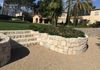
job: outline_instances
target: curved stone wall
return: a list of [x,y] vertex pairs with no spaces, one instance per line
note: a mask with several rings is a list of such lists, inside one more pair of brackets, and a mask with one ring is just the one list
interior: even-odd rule
[[0,67],[6,64],[10,59],[11,52],[10,54],[11,51],[10,40],[10,38],[5,35],[0,33]]
[[38,41],[40,45],[48,48],[54,51],[65,54],[79,54],[85,51],[86,51],[87,47],[87,43],[88,39],[87,36],[84,38],[80,37],[76,38],[65,38],[60,36],[50,35],[49,35],[45,33],[40,33],[36,32],[38,33],[35,35],[37,37],[37,41]]
[[13,47],[15,48],[17,44],[20,44],[27,47],[28,46],[32,46],[36,44],[38,44],[42,46],[46,47],[54,51],[65,54],[78,54],[83,52],[86,51],[87,47],[88,40],[87,36],[84,38],[80,37],[76,38],[66,38],[59,36],[53,35],[49,35],[45,33],[39,33],[38,31],[36,32],[37,31],[27,30],[8,30],[4,31],[0,31],[0,32],[5,34],[13,40],[16,42],[11,42],[11,46],[15,46]]

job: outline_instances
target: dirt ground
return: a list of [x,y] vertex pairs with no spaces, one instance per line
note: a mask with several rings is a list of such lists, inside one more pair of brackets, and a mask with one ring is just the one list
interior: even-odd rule
[[10,62],[6,65],[0,68],[0,70],[100,70],[100,36],[99,38],[100,34],[99,36],[89,36],[89,38],[88,42],[89,46],[87,51],[81,54],[75,55],[67,55],[58,53],[48,49],[49,48],[47,48],[40,46],[37,45],[35,46],[25,48],[25,47],[18,49],[15,50],[11,53],[13,53],[12,56],[13,56]]

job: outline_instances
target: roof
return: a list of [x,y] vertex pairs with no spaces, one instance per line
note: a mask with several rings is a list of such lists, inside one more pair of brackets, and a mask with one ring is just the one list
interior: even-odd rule
[[40,14],[34,14],[33,17],[37,15],[37,16],[42,17]]

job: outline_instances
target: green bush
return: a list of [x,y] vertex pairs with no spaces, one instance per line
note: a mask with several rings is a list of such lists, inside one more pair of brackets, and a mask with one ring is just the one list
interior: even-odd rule
[[0,20],[4,20],[2,21],[6,20],[10,20],[11,18],[11,16],[5,15],[0,14]]
[[81,37],[85,37],[85,34],[82,32],[81,31],[70,28],[64,27],[65,26],[61,27],[55,27],[51,25],[37,24],[32,24],[31,26],[30,24],[30,29],[32,29],[36,31],[39,31],[41,33],[47,33],[51,35],[56,35],[68,38],[74,37],[73,38]]

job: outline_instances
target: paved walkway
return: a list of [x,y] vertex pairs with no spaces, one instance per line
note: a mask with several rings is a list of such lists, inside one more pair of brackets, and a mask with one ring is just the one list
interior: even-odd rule
[[88,36],[93,37],[100,37],[100,28],[77,28],[77,29],[82,31],[86,33]]
[[19,50],[21,51],[17,50],[18,51],[20,52],[15,52],[14,56],[15,55],[17,54],[17,58],[19,55],[19,58],[21,54],[21,56],[24,55],[20,53],[23,53],[27,51],[29,52],[25,55],[25,58],[24,56],[18,59],[14,60],[10,63],[6,65],[1,68],[0,69],[1,70],[100,70],[100,33],[99,35],[100,31],[98,28],[97,30],[93,29],[96,31],[92,31],[92,29],[82,29],[83,31],[87,33],[88,31],[89,35],[88,33],[89,37],[89,47],[87,51],[85,53],[77,55],[66,55],[57,53],[50,50],[46,48],[38,46],[38,45],[31,47],[25,48],[28,50],[23,49],[25,50]]

